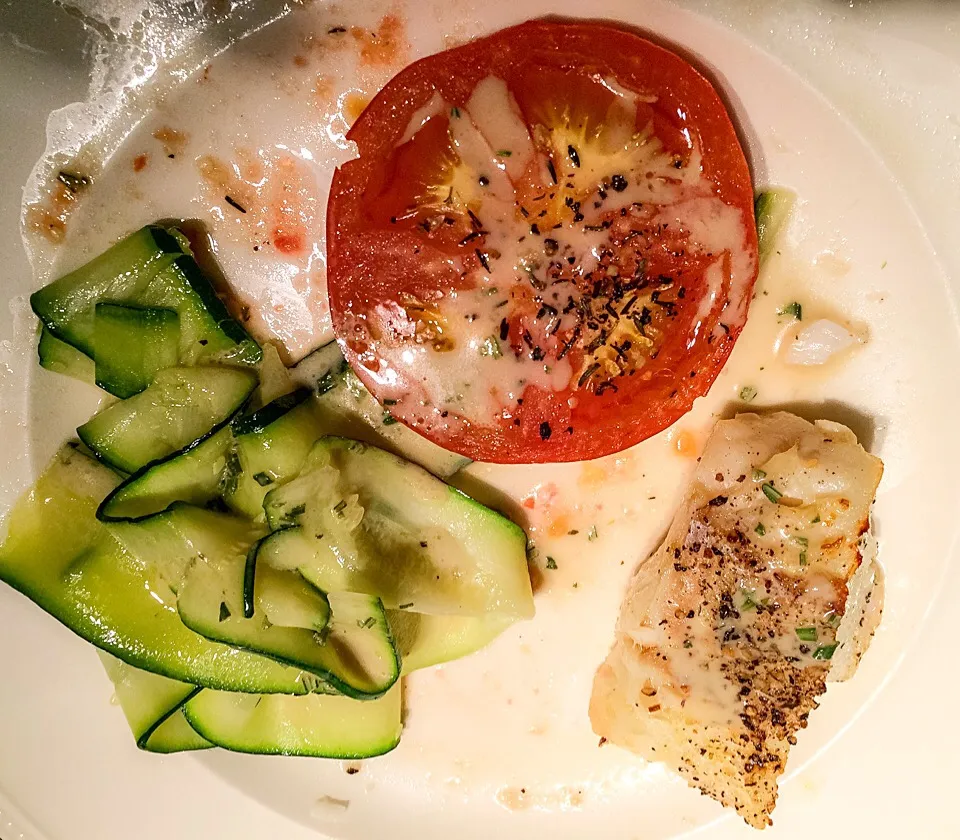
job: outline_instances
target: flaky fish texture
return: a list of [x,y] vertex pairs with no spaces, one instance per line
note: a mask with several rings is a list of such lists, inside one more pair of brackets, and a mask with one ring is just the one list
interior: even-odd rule
[[612,649],[596,673],[589,710],[593,728],[603,739],[678,770],[690,785],[738,812],[751,827],[768,826],[789,751],[830,680],[851,676],[878,623],[882,606],[882,585],[869,533],[870,511],[883,470],[882,461],[866,452],[848,428],[825,420],[812,423],[786,412],[761,416],[746,413],[717,424],[663,545],[638,568],[623,602]]

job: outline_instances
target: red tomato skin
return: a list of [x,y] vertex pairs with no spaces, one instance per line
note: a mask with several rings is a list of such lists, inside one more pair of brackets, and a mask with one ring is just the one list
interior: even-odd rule
[[[757,239],[753,209],[754,189],[748,164],[725,104],[709,81],[680,56],[627,30],[606,24],[540,20],[524,23],[413,63],[399,73],[373,99],[351,128],[347,138],[357,143],[360,157],[343,165],[334,174],[327,211],[328,285],[334,325],[342,351],[366,386],[376,395],[376,381],[358,361],[344,335],[344,316],[380,300],[392,299],[410,279],[397,255],[415,248],[423,261],[442,263],[444,253],[421,239],[380,229],[363,209],[363,194],[383,188],[383,173],[378,171],[378,162],[389,157],[405,129],[410,116],[438,93],[452,105],[463,106],[480,80],[492,73],[509,80],[517,65],[536,62],[606,74],[631,90],[657,90],[657,114],[683,114],[682,123],[695,137],[703,158],[703,175],[712,182],[720,199],[740,212],[746,233],[744,248],[757,255]],[[746,321],[746,304],[739,318],[724,320],[725,335],[708,343],[701,339],[694,352],[665,359],[652,370],[638,372],[640,380],[650,376],[642,391],[623,389],[596,395],[576,390],[576,408],[567,406],[565,391],[560,400],[530,389],[525,393],[523,426],[460,423],[452,434],[439,427],[423,428],[395,408],[390,409],[397,419],[446,448],[476,460],[498,463],[568,462],[593,459],[620,451],[665,430],[691,409],[695,399],[705,394],[724,366]],[[460,279],[453,271],[445,278],[441,272],[437,283],[454,287]],[[756,278],[756,269],[740,298],[749,301]]]

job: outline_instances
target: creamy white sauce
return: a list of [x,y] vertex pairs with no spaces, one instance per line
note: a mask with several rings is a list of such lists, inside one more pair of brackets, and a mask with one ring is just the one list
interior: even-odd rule
[[449,112],[450,107],[439,93],[435,92],[429,101],[423,106],[415,111],[411,117],[403,134],[397,144],[402,145],[410,141],[420,129],[424,127],[430,118]]
[[[402,399],[411,389],[420,396],[413,420],[420,427],[449,428],[463,421],[489,426],[495,417],[512,418],[526,386],[561,392],[580,383],[595,361],[591,356],[575,368],[560,352],[579,321],[572,304],[584,297],[576,282],[598,269],[610,239],[608,227],[622,210],[642,206],[661,208],[649,224],[682,236],[687,253],[709,262],[704,275],[705,288],[692,322],[689,344],[705,339],[702,323],[720,307],[730,306],[729,320],[743,319],[747,302],[744,292],[755,271],[754,257],[744,248],[746,233],[739,211],[722,203],[703,174],[699,153],[687,134],[690,156],[682,165],[665,151],[650,129],[634,132],[639,97],[606,78],[601,83],[617,97],[608,110],[609,126],[603,134],[575,138],[580,126],[535,127],[539,142],[554,146],[554,160],[563,161],[551,174],[544,154],[539,155],[545,195],[578,197],[576,208],[557,199],[553,218],[526,212],[516,188],[537,152],[506,83],[494,74],[479,81],[466,105],[454,107],[437,96],[411,116],[399,144],[412,139],[432,117],[449,114],[449,138],[459,162],[449,186],[438,186],[436,195],[464,215],[468,206],[483,235],[476,252],[481,265],[471,271],[472,290],[441,291],[430,301],[445,339],[441,342],[410,341],[410,329],[399,329],[396,342],[379,343],[379,352],[387,363],[371,373],[379,382],[390,381],[390,398]],[[525,344],[520,343],[512,322],[518,301],[534,299],[538,318],[520,324]],[[638,348],[648,337],[635,335],[634,323],[623,318],[623,336]],[[396,325],[399,313],[389,312],[374,317]],[[585,329],[578,344],[588,344],[593,337]],[[555,267],[571,276],[546,277]],[[613,175],[624,179],[615,189],[610,186]],[[598,356],[601,375],[607,374],[606,362]],[[462,277],[468,269],[466,263],[455,266]],[[358,322],[359,335],[366,335],[367,325]],[[404,405],[404,416],[411,419],[411,407]]]
[[523,173],[534,155],[533,144],[525,124],[522,119],[517,105],[505,82],[497,76],[487,76],[479,82],[473,91],[465,107],[471,119],[493,150],[510,150],[510,156],[501,160],[508,176],[516,181]]
[[[743,220],[739,212],[715,197],[699,197],[667,207],[659,214],[659,221],[676,226],[688,233],[697,253],[715,255],[717,259],[706,274],[708,292],[698,310],[696,324],[710,312],[718,297],[724,299],[725,317],[734,320],[744,317],[750,301],[744,290],[755,269],[755,257],[741,246],[745,235]],[[719,336],[724,331],[718,326],[715,331]]]

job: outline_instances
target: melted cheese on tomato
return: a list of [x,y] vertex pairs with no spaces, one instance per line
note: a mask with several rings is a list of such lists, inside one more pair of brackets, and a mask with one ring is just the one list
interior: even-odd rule
[[[702,171],[700,152],[688,133],[689,153],[684,162],[666,153],[650,128],[634,132],[639,96],[606,79],[603,84],[617,96],[603,130],[585,128],[567,114],[567,124],[547,127],[538,124],[532,137],[504,80],[490,75],[479,82],[465,106],[453,106],[437,94],[411,117],[398,145],[408,142],[433,119],[449,119],[449,140],[457,161],[451,174],[434,190],[430,200],[440,211],[469,215],[472,231],[461,244],[476,241],[477,247],[447,260],[446,267],[469,279],[467,288],[439,290],[429,300],[409,299],[351,323],[358,335],[368,335],[370,320],[394,326],[379,333],[371,375],[381,387],[380,396],[400,400],[419,390],[420,408],[413,423],[427,429],[511,418],[528,386],[556,392],[598,387],[645,364],[670,325],[645,326],[666,310],[656,308],[656,283],[599,311],[604,301],[591,301],[582,291],[585,277],[598,270],[610,276],[623,269],[609,265],[612,219],[644,211],[644,226],[685,236],[685,253],[708,264],[703,275],[706,286],[688,336],[688,347],[704,337],[706,318],[729,306],[731,320],[743,318],[755,257],[744,245],[747,235],[740,211],[723,203]],[[558,180],[527,208],[518,191],[521,179],[539,166],[544,184]],[[594,348],[573,365],[564,348],[576,331],[575,341]],[[661,277],[661,294],[677,294],[680,284]],[[553,170],[549,169],[543,147],[552,148]],[[518,310],[528,312],[517,328],[512,325]]]

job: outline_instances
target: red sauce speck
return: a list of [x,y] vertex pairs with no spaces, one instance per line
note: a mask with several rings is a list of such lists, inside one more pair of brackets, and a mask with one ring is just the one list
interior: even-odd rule
[[135,157],[133,161],[133,169],[135,172],[139,172],[143,170],[146,166],[148,162],[148,156],[145,154],[140,154]]
[[273,244],[276,249],[282,253],[289,254],[302,253],[305,249],[305,243],[302,234],[285,232],[282,228],[275,228],[273,239]]
[[350,28],[350,33],[359,45],[361,64],[371,66],[384,66],[402,62],[409,48],[406,36],[406,29],[404,20],[396,14],[387,14],[379,21],[376,31],[372,32],[356,26]]

